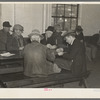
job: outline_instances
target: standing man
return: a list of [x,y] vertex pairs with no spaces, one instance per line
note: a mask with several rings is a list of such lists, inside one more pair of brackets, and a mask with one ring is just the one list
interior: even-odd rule
[[3,29],[0,30],[0,51],[6,51],[7,49],[6,44],[7,46],[7,40],[10,35],[9,30],[10,32],[10,27],[12,27],[8,21],[4,21],[6,22],[3,22]]

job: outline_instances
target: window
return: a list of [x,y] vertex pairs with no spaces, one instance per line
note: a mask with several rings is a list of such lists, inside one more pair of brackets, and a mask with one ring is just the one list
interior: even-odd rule
[[61,25],[63,31],[64,30],[71,30],[69,29],[74,30],[75,29],[78,23],[78,11],[79,5],[77,4],[53,4],[52,7],[52,25],[59,24]]

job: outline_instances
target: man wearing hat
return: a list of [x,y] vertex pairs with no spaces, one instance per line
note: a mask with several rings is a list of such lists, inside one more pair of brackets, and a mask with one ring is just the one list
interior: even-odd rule
[[55,56],[53,52],[44,45],[43,46],[40,42],[43,38],[44,37],[40,34],[39,30],[36,29],[32,31],[30,35],[29,33],[29,35],[31,42],[31,43],[25,46],[24,51],[24,75],[31,77],[37,77],[35,76],[40,77],[44,77],[50,74],[51,74],[55,73],[53,67],[54,69],[53,63],[55,59]]
[[[81,74],[85,72],[87,70],[86,67],[86,62],[85,49],[83,43],[81,43],[77,38],[76,40],[75,33],[76,32],[71,31],[73,32],[70,32],[64,35],[64,38],[66,41],[67,42],[71,45],[70,50],[70,51],[65,53],[64,51],[63,53],[63,50],[59,52],[59,50],[57,50],[58,54],[58,55],[61,57],[55,60],[55,61],[58,66],[59,67],[65,70],[69,70],[72,74],[72,75],[76,75],[76,76]],[[69,67],[68,64],[69,62],[69,64]],[[70,62],[71,62],[70,64],[69,61]]]
[[10,51],[15,50],[16,51],[23,50],[24,46],[25,46],[25,42],[23,37],[22,34],[24,30],[24,27],[23,26],[19,24],[15,24],[13,28],[13,34],[11,35],[11,39],[9,39],[9,42],[7,44],[7,50]]
[[77,26],[75,30],[76,32],[76,37],[79,41],[80,39],[80,42],[84,43],[84,39],[83,30],[81,26],[79,26],[81,25]]
[[47,47],[51,49],[55,49],[56,47],[56,41],[54,37],[54,31],[55,31],[53,26],[48,26],[47,30],[46,28],[45,34],[43,34],[44,38],[45,39],[41,40],[41,43],[45,45],[47,45]]
[[9,33],[11,25],[10,24],[8,21],[4,21],[6,22],[3,22],[3,29],[0,30],[0,51],[6,51],[7,49],[6,45],[7,47],[7,41],[10,35],[10,33]]

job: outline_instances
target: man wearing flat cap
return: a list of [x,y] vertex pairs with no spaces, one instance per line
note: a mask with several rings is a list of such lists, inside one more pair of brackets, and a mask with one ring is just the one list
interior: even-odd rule
[[[53,52],[44,45],[43,46],[40,42],[41,39],[43,39],[43,37],[40,33],[39,30],[35,29],[35,31],[34,29],[30,35],[29,33],[29,35],[31,42],[31,43],[25,46],[24,51],[24,75],[31,77],[44,77],[50,74],[51,74],[55,73],[53,63],[55,59],[55,56]],[[59,69],[58,67],[58,71],[59,73]]]
[[4,21],[6,22],[3,22],[3,29],[0,30],[0,51],[6,51],[7,49],[6,45],[7,47],[7,41],[10,35],[10,33],[9,33],[11,25],[10,24],[8,21]]

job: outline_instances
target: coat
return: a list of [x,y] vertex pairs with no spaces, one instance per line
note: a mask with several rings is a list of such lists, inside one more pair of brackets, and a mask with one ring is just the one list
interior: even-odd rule
[[46,37],[44,33],[43,35],[44,37],[42,41],[41,39],[41,43],[45,45],[49,44],[54,45],[56,45],[56,41],[53,35],[49,38],[46,40]]
[[28,76],[33,77],[36,75],[48,75],[54,73],[53,69],[53,65],[52,61],[53,62],[55,58],[55,55],[49,50],[51,49],[49,49],[45,46],[40,43],[39,43],[35,41],[25,46],[24,51],[24,75]]
[[23,36],[21,34],[19,37],[16,35],[12,34],[9,38],[7,45],[7,51],[18,51],[20,47],[21,47],[25,46],[25,42]]
[[8,33],[4,32],[3,28],[1,31],[0,29],[0,51],[7,51],[7,43],[10,36],[10,33],[6,32]]
[[62,32],[55,32],[54,35],[55,41],[56,39],[56,44],[58,48],[65,48],[63,49],[67,48],[66,43],[63,38],[63,36],[61,36]]
[[[87,68],[86,67],[86,62],[85,49],[84,44],[79,41],[80,40],[75,39],[73,43],[70,48],[70,52],[69,53],[65,53],[62,57],[62,59],[66,60],[66,62],[71,61],[72,61],[72,63],[70,67],[70,69],[73,75],[79,75],[85,72],[86,72]],[[64,69],[68,69],[66,67],[66,65],[62,65],[64,66],[58,66]]]

